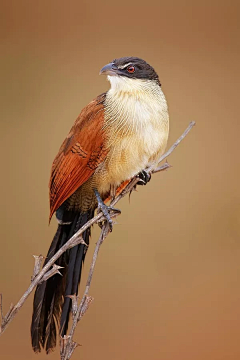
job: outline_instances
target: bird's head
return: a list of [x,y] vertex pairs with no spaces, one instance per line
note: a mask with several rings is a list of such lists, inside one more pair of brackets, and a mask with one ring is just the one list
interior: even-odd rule
[[147,82],[152,82],[160,86],[159,78],[153,67],[148,64],[147,62],[142,59],[135,57],[125,57],[119,58],[114,60],[105,66],[101,69],[100,74],[107,75],[112,87],[121,87],[126,85],[135,87],[138,83],[139,86]]

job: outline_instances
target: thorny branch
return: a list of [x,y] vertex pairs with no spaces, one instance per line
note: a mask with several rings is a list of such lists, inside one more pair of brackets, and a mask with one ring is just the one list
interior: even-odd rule
[[[84,243],[82,235],[85,230],[96,223],[102,222],[105,220],[102,211],[95,216],[95,217],[90,220],[64,244],[40,271],[42,261],[44,257],[42,255],[34,256],[35,260],[35,264],[30,286],[28,288],[15,306],[11,305],[9,310],[5,316],[3,313],[3,303],[2,294],[0,294],[0,318],[1,322],[0,327],[0,336],[4,332],[9,324],[14,318],[29,296],[37,285],[57,273],[61,275],[59,271],[60,267],[55,264],[55,261],[67,250],[81,243]],[[92,297],[88,295],[97,258],[100,247],[109,233],[110,229],[108,223],[104,222],[100,236],[96,244],[85,289],[84,294],[79,305],[78,304],[78,299],[75,294],[71,296],[72,302],[72,308],[73,322],[69,334],[60,339],[60,352],[61,360],[69,360],[71,357],[73,352],[78,345],[77,343],[73,341],[73,336],[78,323],[86,312],[93,299]],[[111,207],[118,203],[121,199],[134,190],[139,180],[138,176],[135,176],[117,197],[110,202]],[[166,157],[170,155],[179,144],[186,136],[196,123],[192,121],[184,132],[179,138],[159,160],[159,163],[163,161]],[[150,167],[144,170],[149,174],[152,174],[158,172],[163,171],[171,167],[166,161],[165,163],[154,170]],[[120,213],[112,211],[110,213],[111,218],[115,217]]]

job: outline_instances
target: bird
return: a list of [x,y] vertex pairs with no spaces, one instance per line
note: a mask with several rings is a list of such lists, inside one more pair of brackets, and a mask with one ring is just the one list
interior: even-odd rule
[[[169,115],[167,102],[158,76],[154,68],[143,59],[136,57],[122,57],[112,61],[101,69],[100,74],[105,75],[110,83],[109,90],[93,99],[81,112],[63,143],[52,165],[49,187],[50,207],[50,220],[55,212],[58,225],[57,230],[49,249],[45,263],[88,221],[93,218],[95,210],[110,197],[114,198],[117,189],[137,175],[145,181],[149,180],[144,169],[157,167],[159,158],[163,154],[166,147],[169,133]],[[69,295],[77,295],[83,264],[89,243],[91,231],[89,227],[82,235],[84,242],[68,250],[55,263],[62,267],[61,271],[62,275],[56,274],[37,286],[34,297],[31,329],[32,349],[37,353],[43,349],[48,353],[56,347],[57,337],[66,335],[71,311],[71,300]]]

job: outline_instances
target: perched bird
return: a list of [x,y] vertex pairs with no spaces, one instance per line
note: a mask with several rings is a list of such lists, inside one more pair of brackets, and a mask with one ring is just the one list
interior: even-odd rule
[[[123,57],[112,61],[101,69],[100,74],[106,75],[111,85],[110,89],[90,102],[81,112],[60,149],[52,165],[50,181],[50,220],[55,211],[58,222],[58,228],[49,250],[45,263],[54,255],[63,244],[93,216],[100,196],[103,201],[110,196],[114,196],[117,188],[123,183],[140,173],[149,166],[157,166],[158,159],[164,152],[167,142],[169,130],[169,119],[167,103],[157,73],[146,61],[136,57]],[[80,244],[69,250],[61,256],[56,263],[64,268],[60,270],[63,276],[56,274],[38,286],[35,293],[31,329],[32,345],[34,352],[40,352],[44,347],[47,353],[55,347],[58,331],[61,336],[66,335],[71,307],[71,300],[67,295],[77,294],[82,270],[82,266],[88,246]],[[84,243],[89,244],[90,228],[83,233]]]

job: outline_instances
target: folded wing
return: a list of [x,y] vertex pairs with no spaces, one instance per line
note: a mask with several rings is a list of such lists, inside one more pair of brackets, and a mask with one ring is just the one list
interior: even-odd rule
[[104,160],[107,154],[107,150],[103,147],[105,141],[103,128],[104,118],[104,105],[105,93],[91,102],[83,109],[62,145],[52,165],[49,187],[50,193],[50,219],[55,211],[61,206],[63,202],[73,194],[82,184],[88,180],[95,170]]

